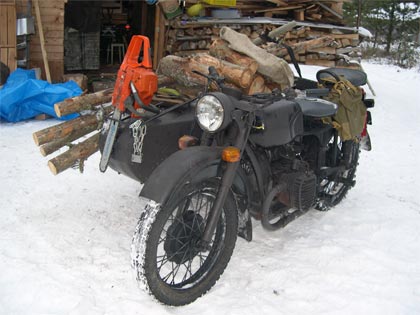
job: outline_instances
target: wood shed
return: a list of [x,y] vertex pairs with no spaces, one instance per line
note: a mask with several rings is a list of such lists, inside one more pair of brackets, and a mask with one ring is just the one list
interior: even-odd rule
[[[280,0],[258,1],[222,0],[192,0],[188,1],[168,0],[152,1],[130,0],[83,1],[77,0],[0,0],[1,26],[0,37],[1,60],[12,70],[18,66],[42,69],[42,78],[47,79],[49,71],[52,81],[61,81],[64,73],[98,71],[105,67],[118,66],[126,49],[130,36],[134,34],[143,34],[149,37],[152,43],[155,68],[163,56],[173,54],[182,56],[207,51],[212,41],[216,38],[221,27],[228,26],[253,38],[257,37],[293,20],[297,21],[298,26],[275,39],[292,47],[300,63],[328,66],[345,65],[349,59],[359,56],[359,35],[355,29],[346,26],[343,17],[343,4],[349,0]],[[32,22],[35,28],[14,36],[20,23],[29,28]],[[273,43],[264,44],[267,49],[276,49]],[[284,58],[289,58],[285,53]]]

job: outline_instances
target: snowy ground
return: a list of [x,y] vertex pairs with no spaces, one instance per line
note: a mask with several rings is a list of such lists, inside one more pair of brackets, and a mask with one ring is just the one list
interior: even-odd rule
[[[31,121],[15,124],[1,123],[0,128],[0,265],[0,314],[260,314],[420,314],[420,168],[418,164],[420,125],[420,73],[387,66],[365,64],[365,68],[378,95],[373,113],[374,124],[370,129],[374,148],[372,152],[362,152],[356,186],[341,205],[328,213],[313,210],[277,233],[264,231],[258,222],[254,222],[254,239],[251,244],[239,239],[232,259],[222,278],[209,293],[191,305],[180,308],[171,308],[160,305],[138,289],[130,263],[130,248],[131,236],[141,209],[137,196],[140,190],[139,184],[112,171],[102,174],[98,170],[99,154],[87,160],[84,175],[70,170],[54,178],[32,140],[32,133],[55,123],[57,121]],[[304,76],[313,76],[317,67],[303,67]]]

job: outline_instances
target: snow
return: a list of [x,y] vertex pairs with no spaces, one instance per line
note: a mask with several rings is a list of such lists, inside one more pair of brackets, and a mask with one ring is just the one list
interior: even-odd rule
[[[112,171],[103,174],[98,171],[99,154],[86,161],[84,174],[71,170],[57,176],[52,175],[34,143],[31,134],[58,121],[30,121],[14,124],[0,123],[0,215],[0,314],[259,314],[420,314],[420,170],[418,164],[420,121],[419,115],[420,73],[413,70],[402,70],[395,67],[372,64],[363,64],[377,95],[370,132],[374,151],[362,153],[357,174],[357,185],[340,205],[328,212],[312,211],[277,232],[264,231],[258,222],[254,221],[254,239],[250,244],[239,238],[233,256],[224,274],[212,290],[192,304],[181,308],[162,306],[138,288],[130,262],[131,237],[142,209],[138,196],[141,186],[137,183]],[[301,67],[306,77],[314,77],[317,67]]]

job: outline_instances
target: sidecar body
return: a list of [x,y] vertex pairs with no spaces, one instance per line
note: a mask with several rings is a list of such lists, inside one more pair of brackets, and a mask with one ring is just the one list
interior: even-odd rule
[[[165,115],[146,124],[145,133],[142,145],[142,159],[141,163],[133,162],[132,157],[134,150],[134,139],[132,125],[138,119],[130,118],[124,120],[120,123],[109,162],[109,165],[112,169],[133,179],[144,183],[156,167],[164,160],[173,153],[179,149],[178,144],[178,139],[184,135],[200,136],[201,130],[196,123],[194,117],[194,111],[189,104],[183,108],[170,112]],[[100,149],[102,153],[107,134],[105,127],[100,138]]]

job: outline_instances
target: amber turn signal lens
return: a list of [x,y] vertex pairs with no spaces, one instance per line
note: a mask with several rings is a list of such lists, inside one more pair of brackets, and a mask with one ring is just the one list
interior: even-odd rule
[[235,147],[230,146],[225,148],[224,147],[222,154],[222,158],[224,161],[233,163],[239,161],[241,157],[240,151],[239,149]]

